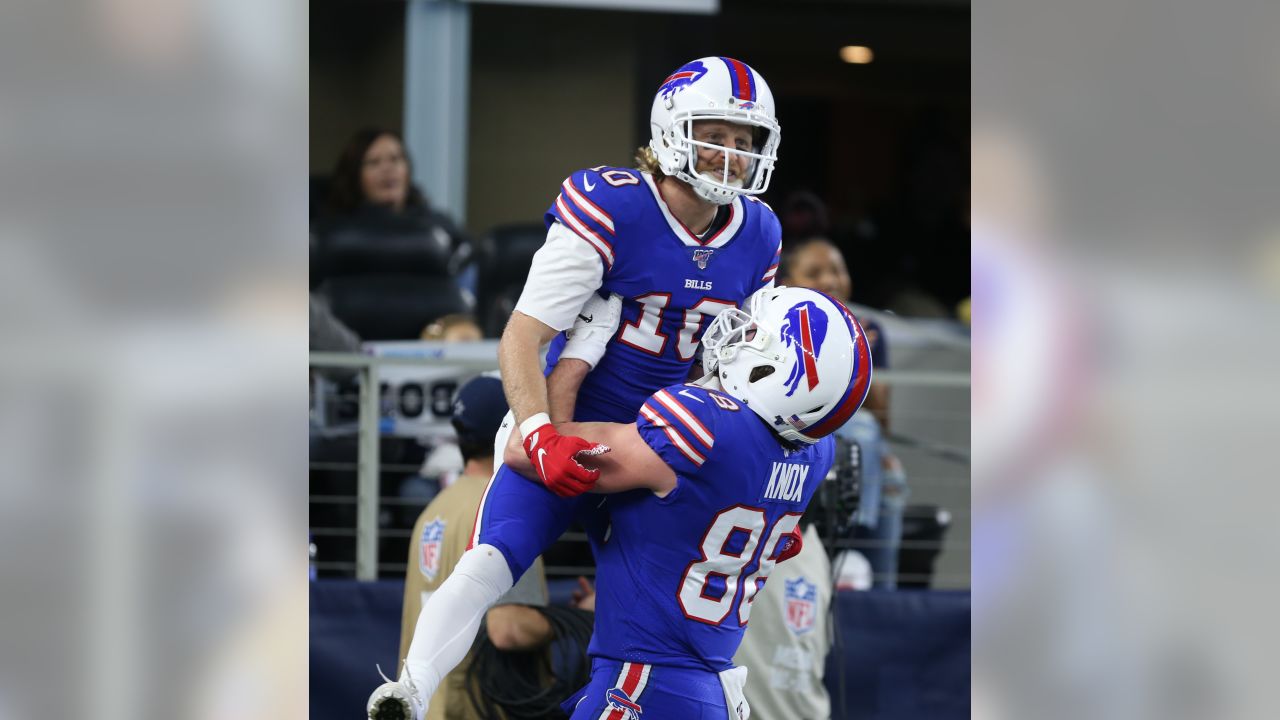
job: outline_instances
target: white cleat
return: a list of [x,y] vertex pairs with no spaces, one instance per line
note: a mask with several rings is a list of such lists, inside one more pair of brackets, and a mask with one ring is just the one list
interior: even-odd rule
[[418,695],[416,687],[407,675],[403,681],[391,681],[383,675],[385,682],[372,692],[367,705],[367,712],[369,720],[422,720],[425,713],[425,705]]

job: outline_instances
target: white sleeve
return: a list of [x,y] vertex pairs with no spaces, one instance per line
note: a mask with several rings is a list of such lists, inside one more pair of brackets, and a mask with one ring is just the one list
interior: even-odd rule
[[578,313],[591,294],[600,288],[603,282],[604,267],[600,255],[585,241],[571,230],[556,222],[549,229],[545,243],[536,253],[521,295],[515,309],[540,321],[558,331],[566,330],[572,326]]

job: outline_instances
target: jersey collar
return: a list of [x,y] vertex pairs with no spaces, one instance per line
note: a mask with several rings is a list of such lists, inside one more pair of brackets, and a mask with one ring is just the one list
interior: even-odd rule
[[642,177],[649,188],[658,207],[674,235],[686,246],[716,248],[721,247],[731,241],[742,226],[746,215],[740,196],[734,198],[730,206],[730,216],[728,222],[705,242],[701,240],[673,215],[661,195],[650,173],[642,172]]

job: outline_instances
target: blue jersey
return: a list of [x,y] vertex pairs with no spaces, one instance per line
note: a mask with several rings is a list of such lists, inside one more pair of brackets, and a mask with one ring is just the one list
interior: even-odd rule
[[[728,222],[704,240],[694,235],[669,212],[651,175],[634,169],[601,167],[574,172],[562,185],[562,191],[544,217],[547,225],[559,221],[596,250],[604,267],[601,294],[617,293],[623,297],[621,323],[605,354],[580,387],[575,420],[631,423],[639,407],[655,390],[687,380],[703,332],[720,310],[741,306],[748,296],[775,279],[781,244],[780,223],[765,203],[741,195],[727,206]],[[566,341],[562,333],[549,348],[547,374],[551,372]]]
[[611,532],[595,549],[598,567],[595,631],[589,648],[593,657],[719,672],[729,668],[749,619],[751,602],[772,569],[780,538],[797,527],[801,515],[833,463],[835,442],[829,437],[807,447],[785,447],[759,417],[724,393],[689,385],[676,385],[657,392],[642,405],[637,423],[641,438],[677,472],[677,487],[664,498],[648,491],[610,496]]

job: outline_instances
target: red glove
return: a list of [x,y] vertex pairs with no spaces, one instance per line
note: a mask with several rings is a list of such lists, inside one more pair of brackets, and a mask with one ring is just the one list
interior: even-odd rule
[[599,478],[600,470],[586,468],[577,461],[576,457],[583,453],[593,455],[608,451],[606,447],[578,437],[560,435],[551,423],[544,423],[526,436],[522,444],[538,476],[547,488],[560,497],[574,497],[589,491]]
[[781,563],[799,554],[803,545],[803,539],[798,525],[796,528],[782,537],[779,542],[778,546],[776,562]]

